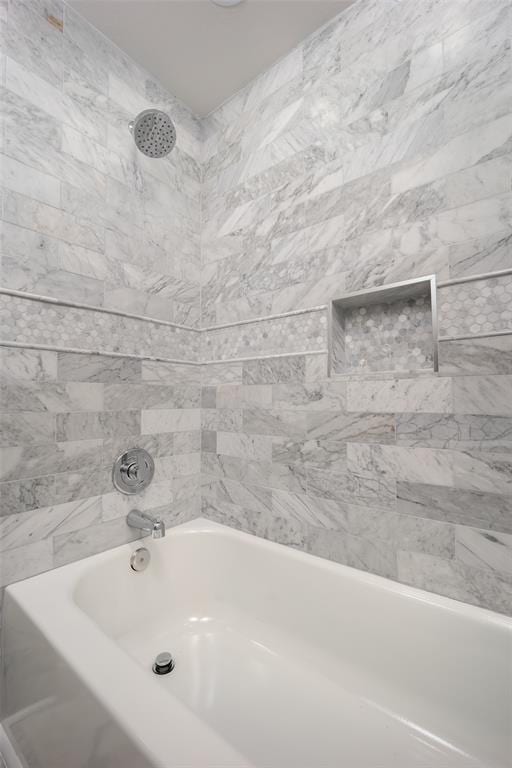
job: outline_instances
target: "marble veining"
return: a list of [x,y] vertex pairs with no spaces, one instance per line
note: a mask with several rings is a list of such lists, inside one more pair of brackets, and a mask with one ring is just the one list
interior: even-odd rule
[[[202,121],[61,1],[51,0],[52,24],[44,14],[49,0],[11,0],[2,19],[3,144],[2,287],[99,308],[94,310],[37,302],[18,296],[1,296],[2,340],[21,347],[0,347],[0,420],[7,439],[2,449],[2,585],[121,543],[133,536],[123,523],[128,501],[113,491],[109,474],[113,457],[132,444],[148,448],[156,459],[157,479],[137,503],[173,524],[200,514],[312,553],[495,610],[511,613],[512,467],[510,457],[512,402],[511,335],[491,335],[510,330],[510,276],[491,274],[510,269],[512,78],[510,0],[456,2],[449,0],[367,0],[350,7]],[[440,374],[433,374],[421,309],[404,306],[402,327],[392,323],[382,307],[364,316],[352,315],[345,348],[352,369],[357,358],[367,362],[356,374],[329,378],[327,367],[329,332],[325,305],[342,294],[411,279],[433,273],[439,281],[477,276],[474,281],[439,288]],[[153,163],[136,151],[126,126],[134,114],[151,105],[170,111],[178,129],[178,144],[169,158]],[[150,318],[146,320],[105,313],[108,309]],[[203,329],[203,333],[160,323],[156,320]],[[83,459],[97,467],[93,475],[83,470]]]

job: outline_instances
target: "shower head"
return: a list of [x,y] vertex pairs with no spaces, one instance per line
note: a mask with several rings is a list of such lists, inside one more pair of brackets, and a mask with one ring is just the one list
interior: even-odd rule
[[170,153],[174,146],[176,141],[176,131],[173,123],[170,117],[163,111],[156,109],[148,109],[141,112],[129,126],[134,138],[137,148],[145,155],[152,158],[160,158],[165,156]]

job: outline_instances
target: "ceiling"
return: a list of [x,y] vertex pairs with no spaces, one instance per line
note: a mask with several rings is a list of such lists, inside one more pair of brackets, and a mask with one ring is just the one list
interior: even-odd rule
[[238,6],[225,8],[216,6],[209,0],[67,0],[75,9],[160,81],[168,90],[181,99],[199,116],[206,115],[285,54],[308,35],[351,4],[355,0],[245,0]]

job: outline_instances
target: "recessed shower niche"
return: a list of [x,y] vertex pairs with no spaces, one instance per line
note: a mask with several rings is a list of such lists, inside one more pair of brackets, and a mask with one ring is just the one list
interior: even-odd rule
[[438,371],[437,335],[436,276],[427,276],[404,282],[396,283],[347,294],[331,301],[330,324],[330,375],[382,372]]

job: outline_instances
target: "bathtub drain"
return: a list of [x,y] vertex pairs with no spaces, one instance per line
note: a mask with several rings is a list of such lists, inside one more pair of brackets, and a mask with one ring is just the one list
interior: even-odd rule
[[158,675],[164,675],[169,674],[173,670],[175,666],[175,662],[171,654],[167,652],[161,652],[156,658],[152,668],[154,673]]

